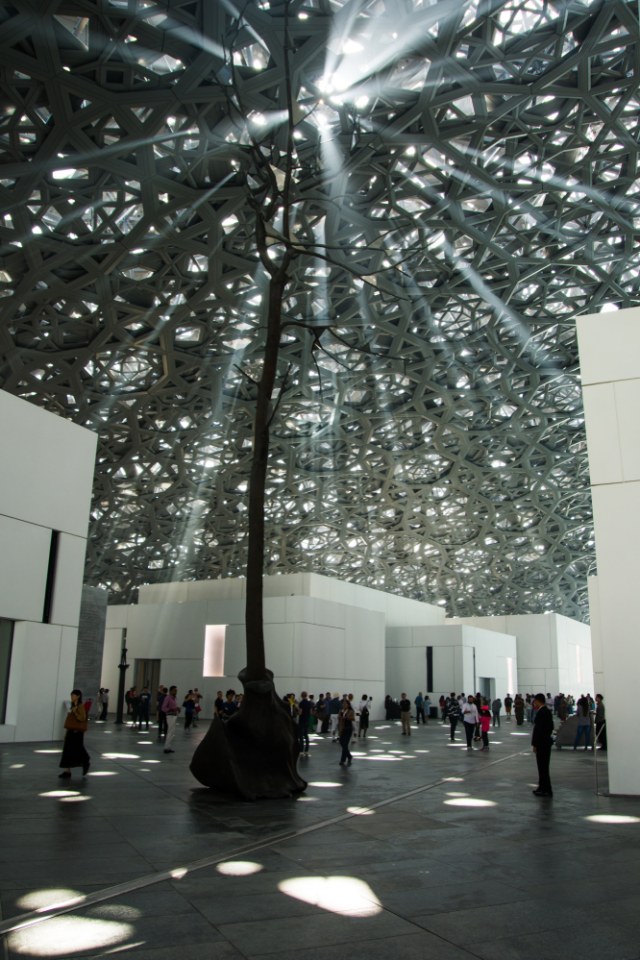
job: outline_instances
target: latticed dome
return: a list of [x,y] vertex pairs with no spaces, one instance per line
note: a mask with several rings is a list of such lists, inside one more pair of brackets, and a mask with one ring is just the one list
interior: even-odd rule
[[97,431],[100,437],[86,578],[125,602],[143,582],[242,575],[246,558],[246,503],[256,379],[261,367],[268,269],[288,249],[297,251],[284,297],[278,396],[274,411],[267,508],[267,573],[307,569],[445,605],[454,615],[544,611],[587,617],[586,577],[593,564],[592,522],[575,330],[575,316],[638,303],[638,4],[619,0],[249,0],[237,5],[207,0],[14,0],[0,9],[2,251],[0,262],[0,382],[4,389]]

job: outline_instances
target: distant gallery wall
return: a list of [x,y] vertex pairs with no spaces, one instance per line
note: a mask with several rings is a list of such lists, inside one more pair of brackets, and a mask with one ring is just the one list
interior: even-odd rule
[[[374,716],[381,716],[385,689],[385,639],[388,624],[442,623],[445,611],[438,607],[310,573],[265,577],[264,621],[267,665],[274,673],[278,692],[353,693],[358,700],[363,692],[374,699]],[[242,579],[217,580],[141,587],[138,605],[113,606],[108,609],[102,684],[116,691],[121,650],[124,642],[131,667],[126,681],[129,686],[140,661],[160,661],[160,677],[163,685],[177,684],[180,696],[196,685],[204,695],[205,715],[209,716],[217,689],[242,689],[236,676],[246,663],[244,618],[246,581]],[[207,627],[224,626],[223,666],[207,677]]]
[[512,636],[474,626],[448,623],[441,625],[390,628],[387,633],[386,682],[388,692],[396,699],[403,691],[412,694],[421,691],[429,694],[435,707],[441,695],[448,696],[451,692],[471,694],[479,692],[488,699],[503,698],[507,692],[512,692],[517,670],[516,639]]
[[516,679],[518,691],[510,690],[510,694],[543,692],[555,695],[560,692],[568,693],[578,696],[583,693],[595,694],[590,629],[588,625],[554,613],[492,617],[461,618],[447,622],[473,625],[516,637],[517,671]]
[[3,455],[0,476],[0,606],[3,644],[8,643],[9,655],[3,663],[0,686],[5,693],[0,714],[0,742],[60,739],[62,735],[63,700],[68,698],[73,682],[91,493],[97,435],[0,390],[0,449]]

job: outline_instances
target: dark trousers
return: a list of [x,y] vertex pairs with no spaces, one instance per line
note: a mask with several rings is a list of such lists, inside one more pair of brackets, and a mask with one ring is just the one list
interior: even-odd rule
[[475,732],[476,725],[474,723],[470,723],[464,722],[465,733],[466,737],[467,747],[471,747],[472,745],[473,739]]
[[421,719],[423,724],[426,723],[424,707],[416,707],[416,721],[418,725]]
[[492,715],[492,724],[495,728],[495,726],[500,727],[500,713],[495,713],[495,711]]
[[167,721],[166,714],[159,709],[158,710],[158,736],[166,735],[167,731]]
[[103,703],[102,706],[101,713],[99,718],[102,722],[103,721],[107,720],[108,708],[108,703]]
[[298,739],[299,747],[301,752],[309,752],[309,741],[308,720],[306,721],[299,720],[298,725]]
[[349,750],[349,746],[353,730],[349,729],[340,735],[339,740],[342,750],[340,763],[342,764],[351,762],[352,756]]
[[455,741],[455,732],[459,718],[455,718],[449,718],[450,726],[450,737],[451,741]]
[[551,761],[551,744],[547,747],[536,747],[536,762],[538,766],[538,790],[543,790],[551,794],[551,781],[549,778],[549,765]]

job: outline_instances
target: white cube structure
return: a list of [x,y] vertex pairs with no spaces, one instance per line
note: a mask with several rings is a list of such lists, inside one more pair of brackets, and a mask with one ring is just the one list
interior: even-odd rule
[[593,510],[598,575],[589,589],[595,615],[592,620],[597,636],[598,660],[602,670],[606,710],[610,792],[616,794],[640,795],[640,767],[631,706],[635,701],[640,662],[637,597],[640,580],[640,395],[640,308],[583,316],[577,322]]
[[50,740],[62,737],[62,703],[68,697],[73,682],[90,504],[97,435],[0,390],[0,448],[3,462],[0,474],[0,616],[4,637],[12,636],[6,700],[0,722],[0,742]]

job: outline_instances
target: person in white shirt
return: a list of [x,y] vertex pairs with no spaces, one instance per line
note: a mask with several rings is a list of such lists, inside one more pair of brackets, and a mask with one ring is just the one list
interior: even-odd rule
[[462,706],[463,721],[467,744],[467,750],[473,750],[472,744],[476,725],[479,721],[479,713],[473,697],[469,695],[466,702]]
[[357,736],[366,739],[369,722],[369,715],[371,707],[371,699],[364,693],[358,706],[358,717],[359,719]]

